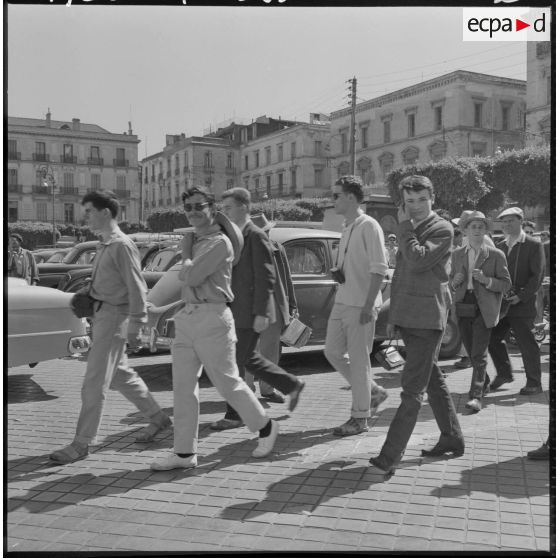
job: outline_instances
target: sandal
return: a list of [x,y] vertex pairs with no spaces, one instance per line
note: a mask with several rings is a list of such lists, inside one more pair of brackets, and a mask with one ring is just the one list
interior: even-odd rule
[[74,462],[83,459],[88,456],[88,447],[86,446],[75,445],[72,443],[66,447],[51,453],[49,457],[51,460],[61,464],[66,464]]
[[170,427],[172,423],[169,417],[165,415],[165,418],[159,423],[151,423],[147,426],[137,431],[135,438],[135,442],[140,443],[147,443],[152,442],[157,434],[162,431]]

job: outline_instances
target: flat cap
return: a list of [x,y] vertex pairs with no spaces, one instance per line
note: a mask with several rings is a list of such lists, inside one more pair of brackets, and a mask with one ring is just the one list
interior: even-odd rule
[[512,215],[515,216],[520,217],[518,218],[523,219],[524,215],[523,211],[521,208],[517,207],[510,207],[501,212],[498,216],[498,219],[502,219],[504,217]]

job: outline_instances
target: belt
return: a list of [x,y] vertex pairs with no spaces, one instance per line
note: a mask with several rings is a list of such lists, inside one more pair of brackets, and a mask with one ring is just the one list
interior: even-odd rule
[[214,303],[204,302],[199,303],[186,303],[183,309],[184,312],[188,314],[195,312],[217,310],[221,310],[227,308],[228,306],[226,302]]

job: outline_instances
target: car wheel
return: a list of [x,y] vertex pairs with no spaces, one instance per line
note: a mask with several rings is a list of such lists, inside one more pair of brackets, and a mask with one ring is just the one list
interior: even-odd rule
[[446,328],[444,332],[441,346],[439,354],[440,358],[450,358],[456,355],[462,343],[458,325],[451,313],[448,319]]

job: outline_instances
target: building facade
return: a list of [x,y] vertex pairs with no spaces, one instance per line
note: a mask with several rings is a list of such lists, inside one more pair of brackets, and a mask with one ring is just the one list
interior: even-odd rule
[[[393,169],[407,165],[439,160],[449,156],[481,156],[494,154],[498,148],[502,150],[524,147],[525,81],[465,71],[456,71],[358,104],[356,108],[355,135],[355,173],[362,177],[370,192],[383,192],[385,176]],[[350,174],[350,129],[351,109],[342,109],[331,114],[331,154],[334,159],[335,175]]]
[[308,123],[294,122],[279,129],[258,135],[252,135],[251,140],[244,135],[240,148],[240,186],[250,190],[255,200],[262,199],[320,197],[329,195],[331,185],[330,168],[328,164],[327,152],[330,130],[329,123],[322,123],[312,120]]
[[552,77],[551,42],[540,42],[528,41],[527,46],[527,75],[526,98],[526,144],[530,146],[550,144],[551,132]]
[[138,140],[129,126],[129,131],[122,134],[112,133],[95,124],[86,124],[75,118],[70,122],[52,120],[50,110],[44,120],[28,118],[8,117],[7,182],[7,216],[9,221],[43,221],[77,225],[82,222],[81,199],[87,191],[105,189],[114,191],[119,197],[121,209],[119,219],[137,223],[139,216],[139,191]]
[[209,136],[199,137],[194,136],[186,138],[185,134],[166,136],[166,145],[162,151],[141,160],[142,192],[143,205],[140,219],[144,222],[153,211],[176,208],[182,204],[181,195],[187,188],[195,185],[207,187],[219,199],[224,191],[238,185],[237,176],[239,150],[227,139]]

